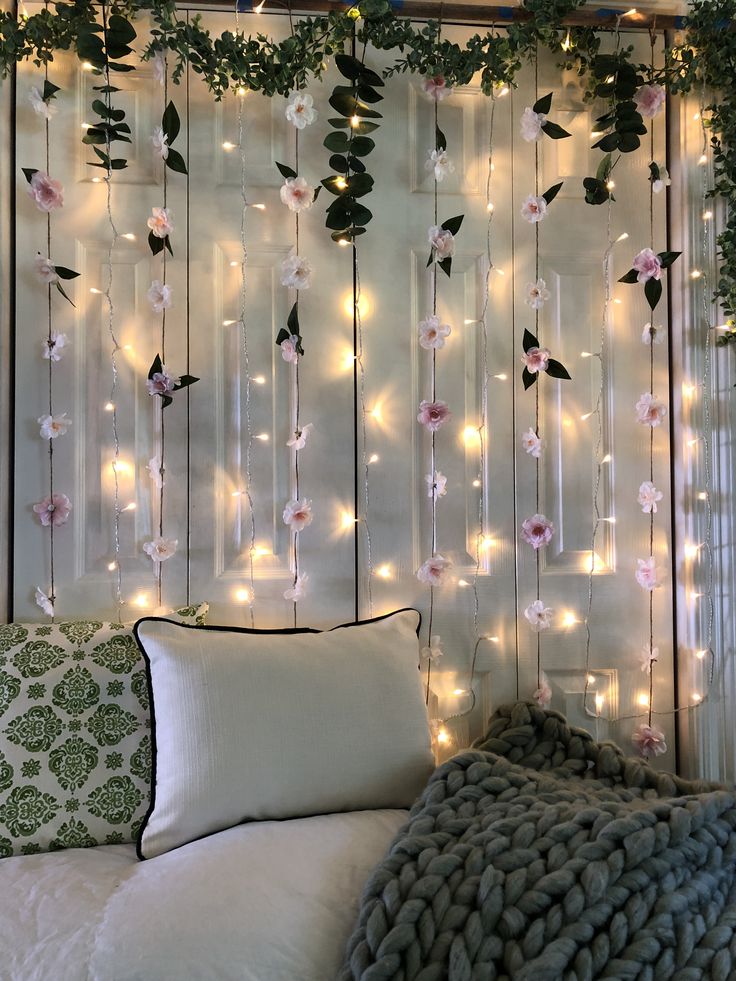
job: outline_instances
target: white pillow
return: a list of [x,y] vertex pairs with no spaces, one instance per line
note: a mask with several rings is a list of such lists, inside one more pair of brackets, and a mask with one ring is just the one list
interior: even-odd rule
[[151,858],[185,843],[248,820],[280,819],[354,810],[409,807],[434,769],[429,728],[418,665],[418,611],[402,610],[374,620],[344,625],[325,632],[306,629],[270,631],[220,627],[189,627],[159,618],[143,618],[133,628],[148,669],[154,740],[151,804],[138,841],[139,858]]

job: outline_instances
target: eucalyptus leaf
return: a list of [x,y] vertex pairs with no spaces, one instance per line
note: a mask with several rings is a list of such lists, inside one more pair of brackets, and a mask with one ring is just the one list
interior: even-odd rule
[[333,152],[344,153],[348,151],[349,145],[349,139],[346,133],[342,131],[330,132],[324,139],[323,144],[327,149]]
[[[372,138],[365,136],[357,136],[352,139],[350,146],[350,150],[351,154],[360,157],[368,155],[375,148],[375,143]],[[328,149],[332,149],[330,146]]]

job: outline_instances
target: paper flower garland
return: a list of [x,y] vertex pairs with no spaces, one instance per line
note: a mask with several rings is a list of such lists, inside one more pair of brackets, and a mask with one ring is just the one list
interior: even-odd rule
[[643,283],[647,301],[652,311],[655,309],[661,298],[663,290],[661,279],[662,271],[670,267],[681,254],[680,252],[666,251],[655,253],[651,248],[644,248],[634,258],[631,269],[618,282],[629,284]]
[[440,226],[435,225],[430,227],[428,231],[428,239],[431,249],[427,263],[427,267],[436,262],[442,270],[448,277],[451,275],[452,259],[455,249],[455,243],[454,236],[458,233],[465,215],[460,215],[447,220]]
[[186,374],[179,376],[173,375],[166,366],[162,364],[160,355],[156,354],[148,373],[147,390],[149,395],[161,397],[164,409],[173,402],[172,396],[176,392],[197,382],[199,378]]
[[522,138],[529,143],[539,140],[543,134],[554,140],[571,137],[570,133],[557,124],[548,120],[547,116],[550,111],[553,94],[550,93],[536,101],[533,107],[527,107],[522,116],[520,125]]
[[546,373],[551,377],[561,379],[570,380],[571,377],[565,368],[561,363],[550,356],[551,352],[546,348],[540,348],[538,340],[529,330],[525,328],[522,344],[524,352],[521,359],[524,365],[522,375],[525,391],[536,383],[540,372]]

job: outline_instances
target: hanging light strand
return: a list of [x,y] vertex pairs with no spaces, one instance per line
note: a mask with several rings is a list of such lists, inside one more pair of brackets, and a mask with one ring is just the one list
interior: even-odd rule
[[[293,426],[294,435],[297,439],[301,435],[300,416],[300,360],[298,356],[292,365],[293,391],[294,395]],[[297,592],[300,574],[299,553],[299,530],[292,530],[293,563],[293,625],[297,627]],[[299,447],[295,446],[293,452],[293,496],[295,500],[300,500]],[[300,255],[300,223],[299,212],[295,211],[295,242],[296,254]],[[295,170],[299,174],[299,130],[295,128]],[[295,303],[298,311],[299,297],[299,291],[297,291]]]
[[354,293],[355,315],[357,331],[357,345],[356,362],[359,375],[359,393],[361,412],[361,465],[363,473],[363,509],[362,522],[366,547],[368,616],[373,617],[373,601],[372,588],[374,572],[372,553],[372,544],[369,519],[370,496],[369,475],[369,459],[367,443],[366,373],[363,355],[364,351],[361,305],[361,283],[357,240],[353,238],[354,262],[356,288]]
[[[536,631],[537,690],[542,690],[542,665],[541,632]],[[535,513],[540,514],[540,492],[541,460],[538,455],[535,460]],[[539,283],[540,273],[540,233],[539,222],[535,222],[535,281]],[[536,600],[540,600],[541,549],[535,549],[535,566]],[[540,425],[540,385],[538,381],[535,387],[535,434],[539,439]],[[535,141],[535,196],[539,198],[539,141]],[[538,44],[535,50],[535,104],[539,97],[538,60]],[[540,329],[540,311],[538,306],[535,310],[535,334],[541,347]]]
[[[158,530],[159,537],[163,539],[164,531],[165,471],[165,423],[164,400],[158,398],[159,424],[159,492],[158,509],[159,513]],[[161,317],[161,331],[160,340],[162,365],[166,365],[166,304],[162,304]],[[163,573],[163,562],[157,562],[156,567],[156,585],[158,606],[162,607]],[[168,103],[168,59],[164,54],[163,77],[163,104],[165,112]],[[163,207],[165,211],[168,207],[168,169],[164,164],[163,171]],[[167,284],[167,248],[162,248],[162,283]]]
[[[654,649],[654,625],[653,590],[649,589],[648,604],[649,652],[650,658],[649,671],[648,726],[652,724],[654,670],[656,662],[652,656]],[[649,215],[650,249],[654,251],[654,185],[650,179],[649,186]],[[654,368],[655,364],[654,339],[652,336],[649,346],[649,395],[654,398]],[[654,427],[650,425],[649,442],[649,481],[654,485]],[[649,511],[649,555],[651,559],[654,555],[654,507]],[[650,30],[651,62],[652,75],[654,71],[654,59],[655,37],[654,32]],[[654,161],[654,122],[650,126],[650,160]]]

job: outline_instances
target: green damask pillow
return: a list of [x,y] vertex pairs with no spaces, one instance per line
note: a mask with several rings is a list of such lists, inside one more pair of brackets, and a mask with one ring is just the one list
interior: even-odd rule
[[[0,624],[0,857],[67,848],[135,841],[149,803],[151,758],[149,703],[145,667],[130,626],[94,621],[82,621],[54,624]],[[177,611],[171,618],[202,625],[207,610],[206,604]]]

